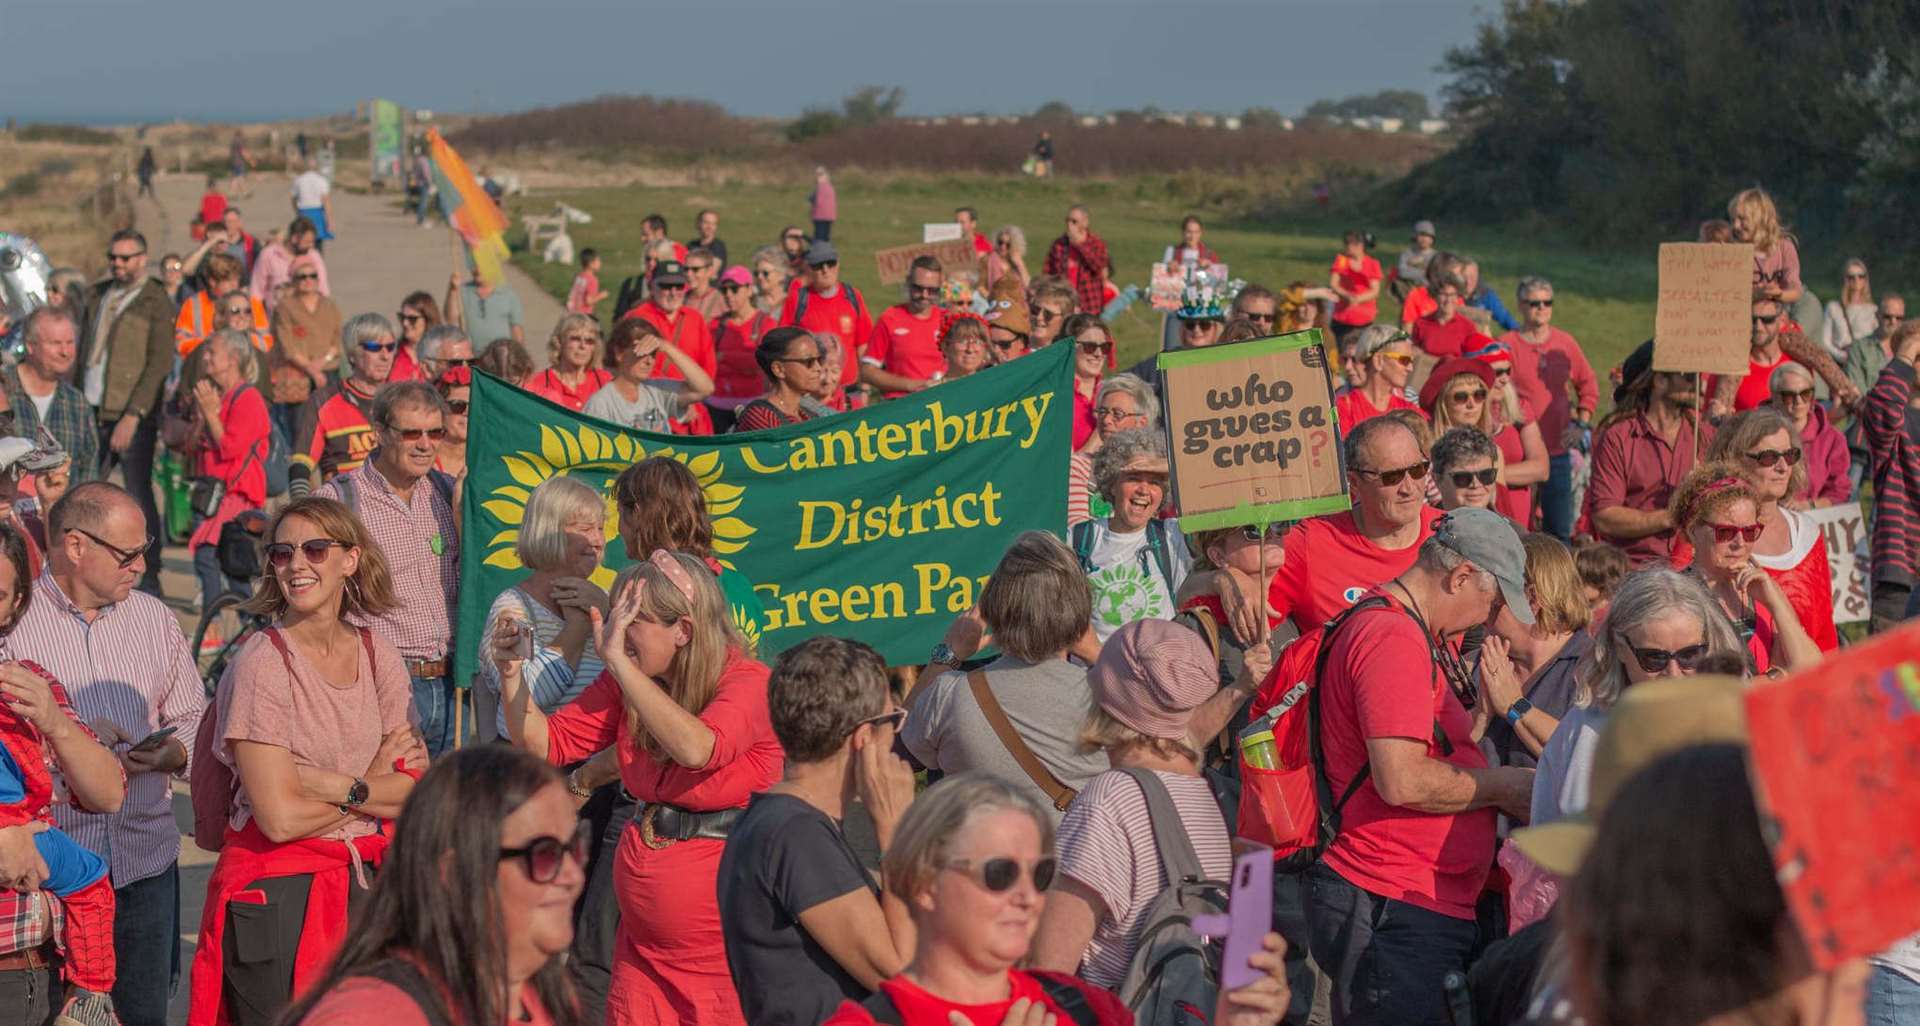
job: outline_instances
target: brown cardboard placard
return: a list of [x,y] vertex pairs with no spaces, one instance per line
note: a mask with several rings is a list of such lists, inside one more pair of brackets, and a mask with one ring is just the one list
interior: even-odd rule
[[957,239],[934,243],[922,243],[877,250],[875,256],[879,280],[883,285],[904,282],[912,261],[923,255],[930,255],[939,259],[948,273],[973,269],[977,254],[970,239]]
[[1658,248],[1659,275],[1653,368],[1662,371],[1699,372],[1745,376],[1748,371],[1751,330],[1754,248],[1750,243],[1664,243]]

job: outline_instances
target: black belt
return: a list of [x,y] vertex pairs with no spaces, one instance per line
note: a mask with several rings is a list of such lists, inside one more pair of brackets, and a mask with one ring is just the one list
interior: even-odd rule
[[695,839],[725,839],[731,827],[746,810],[739,808],[703,812],[688,810],[668,804],[648,803],[637,812],[632,822],[640,829],[643,842],[651,849],[663,849],[677,842]]

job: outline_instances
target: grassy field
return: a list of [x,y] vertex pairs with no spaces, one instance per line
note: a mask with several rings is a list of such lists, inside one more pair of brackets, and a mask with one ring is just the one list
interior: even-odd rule
[[[1324,284],[1342,232],[1351,226],[1374,231],[1382,241],[1376,255],[1389,268],[1408,234],[1408,227],[1322,211],[1256,223],[1223,211],[1189,210],[1166,178],[1146,178],[1080,183],[969,177],[926,179],[897,177],[836,180],[841,215],[833,235],[843,257],[843,275],[863,290],[876,308],[900,301],[899,286],[879,287],[871,250],[920,241],[921,223],[948,220],[955,205],[971,204],[980,210],[985,232],[1010,223],[1023,227],[1029,240],[1028,267],[1038,274],[1048,246],[1061,231],[1065,208],[1076,201],[1090,206],[1094,230],[1109,244],[1118,282],[1145,284],[1148,268],[1177,237],[1180,218],[1193,211],[1207,221],[1207,241],[1228,262],[1235,276],[1276,287],[1298,280]],[[1654,250],[1634,256],[1584,251],[1544,230],[1494,232],[1441,221],[1441,247],[1477,256],[1485,279],[1514,308],[1513,288],[1522,275],[1545,274],[1556,286],[1556,323],[1579,338],[1596,368],[1603,373],[1652,332],[1656,278]],[[597,248],[604,259],[603,283],[609,290],[639,267],[639,222],[650,212],[666,216],[675,239],[687,239],[698,209],[716,208],[732,259],[741,260],[789,224],[805,226],[807,182],[784,188],[738,185],[679,188],[611,188],[548,192],[512,201],[511,214],[548,211],[556,198],[591,213],[595,222],[572,227],[576,246]],[[1140,303],[1115,324],[1123,366],[1148,354],[1158,343],[1159,315]],[[558,297],[564,298],[576,268],[540,262],[539,255],[520,250],[513,259]],[[1382,302],[1382,317],[1397,317],[1397,304],[1388,296]]]

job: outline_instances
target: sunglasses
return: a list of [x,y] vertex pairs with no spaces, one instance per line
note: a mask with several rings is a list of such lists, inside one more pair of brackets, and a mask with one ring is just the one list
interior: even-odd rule
[[397,316],[400,321],[404,323],[423,322],[427,319],[423,314],[401,311]]
[[1391,353],[1379,353],[1378,355],[1385,359],[1399,364],[1405,367],[1410,367],[1414,364],[1415,359],[1411,354]]
[[149,549],[154,543],[155,539],[150,537],[137,549],[123,549],[113,545],[86,529],[70,526],[69,531],[81,534],[106,550],[115,557],[118,568],[125,569],[144,557]]
[[393,352],[397,350],[398,342],[377,343],[379,342],[362,341],[361,346],[364,352],[370,353]]
[[1490,467],[1475,471],[1458,471],[1450,473],[1450,478],[1454,487],[1461,489],[1469,487],[1476,481],[1482,486],[1490,486],[1494,484],[1498,475],[1497,469]]
[[[1288,533],[1291,523],[1274,523],[1266,526],[1263,536],[1270,541],[1276,541],[1282,539]],[[1245,541],[1254,542],[1261,540],[1263,533],[1258,525],[1244,525],[1238,529],[1239,536]]]
[[1357,468],[1351,468],[1351,473],[1373,476],[1384,486],[1396,486],[1404,479],[1410,478],[1415,481],[1424,480],[1430,468],[1430,461],[1421,461],[1411,466],[1383,471],[1376,471]]
[[1044,306],[1038,304],[1029,306],[1029,312],[1032,319],[1041,322],[1048,322],[1058,318],[1060,314]]
[[908,287],[908,293],[915,295],[926,295],[930,296],[937,295],[942,291],[942,286],[937,285],[933,286],[924,286],[911,283]]
[[145,250],[129,253],[116,253],[109,251],[106,258],[111,262],[117,263],[122,262],[129,262],[145,255]]
[[1449,398],[1453,403],[1478,402],[1484,402],[1489,393],[1484,389],[1466,391],[1458,391],[1450,394]]
[[403,441],[412,442],[428,439],[436,442],[442,440],[446,434],[446,429],[442,427],[423,429],[402,429],[388,423],[385,428]]
[[1531,308],[1553,308],[1554,302],[1550,297],[1549,299],[1531,300],[1526,301],[1525,305]]
[[775,277],[777,273],[774,269],[768,268],[760,268],[752,272],[754,278],[771,278]]
[[1105,355],[1113,351],[1113,343],[1109,341],[1100,341],[1076,340],[1081,352],[1087,355]]
[[1266,313],[1244,312],[1243,315],[1247,320],[1258,323],[1265,323],[1269,324],[1274,323],[1277,319],[1277,314],[1273,313]]
[[718,286],[719,291],[725,294],[730,294],[739,292],[744,290],[746,286],[736,283],[729,283]]
[[451,414],[456,415],[463,415],[467,414],[470,408],[470,400],[447,400],[447,406]]
[[453,368],[468,367],[476,361],[476,358],[470,357],[461,358],[459,357],[452,357],[439,361],[446,365],[449,369]]
[[685,291],[688,286],[683,283],[657,283],[653,286],[657,291],[664,292],[672,292]]
[[523,867],[532,883],[549,884],[558,878],[565,857],[570,856],[584,870],[591,844],[593,828],[589,822],[583,821],[577,826],[571,841],[549,836],[538,837],[520,848],[499,848],[499,859],[504,860],[517,858],[523,860]]
[[1905,321],[1904,314],[1881,313],[1877,316],[1880,321],[1897,323]]
[[1755,323],[1771,325],[1779,320],[1780,314],[1777,314],[1769,316],[1753,315],[1751,320]]
[[1709,522],[1704,524],[1713,530],[1715,543],[1723,544],[1730,543],[1737,537],[1750,544],[1758,540],[1764,529],[1763,525],[1757,524],[1742,526],[1717,524]]
[[317,281],[318,277],[317,273],[299,273],[290,276],[292,281]]
[[277,542],[266,545],[263,551],[270,565],[276,568],[285,569],[291,565],[294,553],[297,547],[309,565],[316,565],[325,561],[333,547],[347,548],[347,543],[331,539],[320,538],[304,541],[297,546],[292,543]]
[[[1782,450],[1760,450],[1746,453],[1745,457],[1764,469],[1772,467],[1783,458],[1789,467],[1797,465],[1803,454],[1800,448],[1795,447]],[[1810,398],[1810,389],[1808,394]]]
[[[1019,860],[1009,857],[997,857],[978,861],[957,858],[944,861],[942,867],[967,874],[991,893],[1003,893],[1013,888],[1028,871]],[[1036,890],[1045,892],[1054,877],[1056,866],[1055,858],[1047,857],[1039,860],[1031,866],[1030,876]]]
[[240,307],[230,307],[223,310],[224,314],[228,316],[243,316],[250,315],[252,311],[250,307],[242,306]]
[[831,260],[809,265],[815,270],[837,268],[840,263],[836,260]]
[[817,368],[825,364],[825,357],[818,355],[808,357],[788,358],[784,357],[778,358],[775,362],[800,364],[812,368]]
[[1865,280],[1869,277],[1866,273],[1851,272],[1845,275],[1846,280]]
[[1670,663],[1677,663],[1682,670],[1694,671],[1709,652],[1708,647],[1704,642],[1673,651],[1655,648],[1640,648],[1628,642],[1628,646],[1643,671],[1652,674],[1664,672]]
[[1812,388],[1800,390],[1783,390],[1774,392],[1775,399],[1781,403],[1796,402],[1812,402],[1816,391]]
[[991,344],[996,348],[1002,350],[1009,350],[1022,343],[1023,339],[995,339],[991,340]]

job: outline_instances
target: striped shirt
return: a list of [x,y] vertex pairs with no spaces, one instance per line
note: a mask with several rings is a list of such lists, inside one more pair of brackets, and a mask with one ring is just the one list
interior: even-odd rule
[[[315,493],[345,502],[354,510],[386,558],[397,602],[394,609],[377,617],[349,617],[358,626],[365,626],[385,636],[407,660],[439,660],[451,652],[451,611],[457,596],[460,554],[455,517],[451,504],[434,483],[423,476],[414,486],[410,503],[396,494],[371,457],[359,468],[341,475]],[[352,502],[345,499],[340,483],[343,478],[352,478]]]
[[1916,367],[1904,360],[1894,359],[1886,364],[1873,388],[1864,396],[1861,418],[1862,432],[1869,449],[1874,498],[1871,556],[1872,580],[1914,584],[1920,559],[1915,551],[1914,487],[1920,484],[1920,413],[1909,406],[1914,390]]
[[[1142,917],[1167,884],[1145,798],[1138,783],[1123,771],[1111,770],[1097,776],[1081,790],[1062,818],[1056,844],[1060,871],[1099,894],[1106,907],[1081,963],[1079,975],[1095,985],[1115,990],[1124,980],[1145,924]],[[1228,880],[1232,871],[1232,850],[1223,816],[1204,778],[1154,771],[1170,793],[1181,820],[1178,830],[1189,838],[1208,879]]]
[[[100,607],[90,618],[70,601],[48,569],[35,580],[33,599],[6,641],[8,649],[39,664],[64,686],[81,721],[90,723],[105,716],[123,734],[136,740],[164,727],[174,727],[191,760],[193,742],[205,705],[204,689],[175,616],[159,599],[135,590],[125,600]],[[129,776],[125,801],[117,813],[86,813],[64,804],[54,807],[54,822],[75,841],[104,858],[116,889],[154,876],[171,867],[178,857],[180,832],[174,817],[169,776],[157,772]],[[177,775],[184,780],[188,771],[183,765]]]

